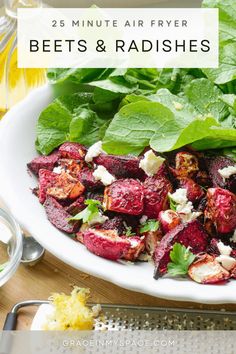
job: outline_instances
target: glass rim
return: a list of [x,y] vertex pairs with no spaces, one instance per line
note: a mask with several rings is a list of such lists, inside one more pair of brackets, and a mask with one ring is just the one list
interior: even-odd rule
[[0,217],[1,217],[6,220],[9,225],[12,229],[11,231],[15,234],[16,245],[15,249],[13,253],[9,258],[6,265],[0,274],[0,278],[1,278],[6,274],[13,269],[15,269],[19,263],[22,255],[23,245],[23,237],[21,229],[19,225],[13,216],[8,212],[7,211],[0,208]]

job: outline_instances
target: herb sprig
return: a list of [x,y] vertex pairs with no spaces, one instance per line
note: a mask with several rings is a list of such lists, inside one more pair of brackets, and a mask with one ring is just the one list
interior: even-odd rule
[[189,267],[193,262],[196,256],[187,248],[183,245],[179,243],[175,243],[172,250],[171,249],[170,256],[171,262],[169,262],[167,266],[168,272],[170,275],[175,276],[180,275],[184,275],[188,273],[188,269]]

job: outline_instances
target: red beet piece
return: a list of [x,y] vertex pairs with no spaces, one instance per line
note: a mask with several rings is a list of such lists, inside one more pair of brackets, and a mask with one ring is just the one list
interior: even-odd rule
[[154,278],[156,279],[166,273],[167,269],[167,266],[170,261],[170,257],[169,255],[173,245],[176,243],[181,243],[186,247],[190,247],[191,252],[195,254],[205,251],[208,244],[208,236],[198,219],[190,222],[178,225],[172,230],[165,235],[161,240],[156,249],[154,254],[155,270]]
[[227,190],[220,188],[209,188],[207,192],[207,203],[205,211],[206,222],[210,222],[215,228],[218,233],[226,234],[234,231],[236,227],[236,195]]
[[69,214],[74,215],[78,214],[81,211],[85,208],[84,200],[86,199],[82,196],[78,197],[75,201],[65,208],[65,209]]
[[40,203],[44,203],[46,198],[47,190],[48,188],[52,186],[56,179],[58,175],[54,173],[51,171],[43,169],[40,169],[39,172],[39,189],[38,194]]
[[204,191],[202,189],[193,179],[185,177],[181,177],[183,178],[178,178],[179,187],[187,189],[187,199],[194,203],[199,201],[204,195]]
[[152,177],[147,177],[143,184],[144,190],[144,207],[143,214],[151,218],[158,218],[159,212],[166,209],[169,207],[168,192],[172,192],[172,186],[170,182],[167,178],[158,176]]
[[120,238],[114,230],[101,230],[89,229],[84,232],[83,237],[83,241],[88,250],[93,253],[97,255],[114,261],[122,258],[127,252],[130,247],[130,243],[125,239]]
[[84,160],[85,155],[86,153],[86,149],[83,145],[76,143],[66,142],[60,146],[59,151],[62,157],[71,159],[80,160]]
[[58,160],[58,164],[61,168],[62,170],[67,172],[68,173],[73,177],[78,178],[80,174],[81,168],[82,170],[83,162],[81,161],[75,161],[77,160],[63,158]]
[[122,239],[126,240],[130,243],[130,247],[127,251],[123,256],[124,259],[130,261],[135,261],[144,250],[145,248],[145,237],[131,236],[132,237],[122,236]]
[[143,187],[139,181],[132,179],[121,179],[114,182],[109,186],[105,188],[104,197],[104,205],[107,210],[128,214],[134,215],[138,215],[142,213],[143,209],[143,200],[144,198]]
[[229,190],[234,193],[236,193],[236,174],[231,175],[229,178],[225,179],[221,176],[218,170],[231,166],[235,166],[235,162],[231,159],[223,156],[218,156],[208,159],[207,164],[208,172],[212,182],[213,187],[218,187],[225,188]]
[[63,173],[58,174],[54,181],[53,185],[47,188],[47,194],[48,194],[55,198],[59,200],[75,199],[78,197],[83,193],[85,189],[83,185],[75,178],[66,172],[61,172]]
[[98,157],[94,158],[94,161],[97,165],[101,165],[105,167],[111,174],[116,176],[118,178],[128,178],[130,177],[142,179],[145,175],[143,170],[139,168],[139,165],[140,159],[136,157],[130,156],[108,155],[104,154],[100,154]]
[[105,230],[116,230],[118,234],[119,235],[123,235],[125,233],[126,229],[124,223],[124,219],[120,216],[116,216],[104,222],[100,227]]
[[68,221],[68,220],[71,216],[53,197],[47,196],[47,198],[44,204],[47,216],[49,220],[56,228],[69,234],[77,232],[79,229],[80,222],[76,221]]
[[27,166],[31,172],[32,172],[36,175],[38,175],[40,169],[43,169],[52,171],[59,158],[59,153],[60,152],[56,151],[51,154],[47,156],[39,156],[35,158],[29,163],[28,162]]
[[219,250],[217,245],[218,245],[219,240],[215,238],[212,238],[209,245],[208,245],[207,249],[207,253],[213,256],[218,257],[220,254]]
[[98,189],[102,187],[103,187],[103,185],[101,181],[96,181],[93,175],[94,170],[89,169],[87,166],[80,171],[79,178],[80,182],[84,185],[87,190],[93,190]]

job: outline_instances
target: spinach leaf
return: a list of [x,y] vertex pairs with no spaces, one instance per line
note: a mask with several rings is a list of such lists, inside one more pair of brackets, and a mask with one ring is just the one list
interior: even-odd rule
[[[217,85],[228,83],[236,79],[236,42],[232,42],[234,43],[229,43],[224,45],[220,50],[220,55],[219,59],[220,63],[218,68],[212,68],[202,69],[202,70],[208,78],[216,84],[219,84]],[[232,90],[235,90],[236,85],[234,83],[234,86]]]
[[103,148],[106,152],[116,154],[129,154],[129,153],[137,155],[142,152],[145,147],[149,145],[150,140],[157,130],[167,134],[173,131],[177,132],[179,130],[179,126],[176,121],[172,112],[168,108],[157,102],[139,101],[138,102],[129,104],[121,108],[119,112],[115,116],[111,122],[105,134],[103,142]]
[[36,146],[37,150],[43,154],[48,154],[57,147],[69,139],[69,129],[71,121],[73,118],[73,113],[76,108],[82,104],[90,102],[92,96],[85,94],[77,94],[66,96],[61,97],[53,101],[47,108],[43,110],[39,117],[36,128],[37,134],[37,142]]
[[159,89],[156,94],[150,95],[146,97],[152,101],[159,102],[170,109],[173,113],[175,115],[175,119],[178,121],[179,125],[184,127],[192,121],[194,117],[195,117],[199,114],[198,113],[194,108],[193,106],[189,104],[187,99],[185,98],[187,97],[180,97],[171,93],[169,90],[165,89]]
[[57,147],[66,141],[79,141],[76,139],[80,139],[81,133],[83,136],[83,142],[88,144],[93,143],[95,139],[99,136],[98,130],[104,123],[104,121],[100,120],[94,112],[94,114],[85,108],[79,108],[90,103],[92,99],[92,94],[79,93],[67,96],[63,96],[54,100],[40,115],[36,126],[37,134],[36,147],[39,152],[47,155]]
[[157,131],[153,137],[151,138],[150,145],[154,150],[161,152],[170,151],[189,144],[209,136],[212,134],[211,127],[218,125],[217,121],[211,117],[205,117],[201,118],[196,118],[184,128],[179,128],[178,130],[174,129],[164,132],[161,130]]
[[233,0],[203,0],[202,5],[203,7],[212,8],[218,8],[219,10],[219,22],[220,38],[220,43],[231,40],[235,40],[236,36],[236,2]]
[[100,129],[105,122],[97,116],[97,114],[87,107],[81,106],[75,110],[74,109],[73,117],[70,124],[69,129],[69,140],[73,142],[79,142],[87,146],[91,145],[100,140],[101,136]]
[[187,98],[189,102],[199,113],[203,115],[209,113],[215,118],[220,121],[224,120],[229,114],[228,106],[219,98],[223,96],[222,91],[215,85],[209,80],[204,78],[200,79],[196,79],[192,81],[189,85],[187,85],[184,91]]

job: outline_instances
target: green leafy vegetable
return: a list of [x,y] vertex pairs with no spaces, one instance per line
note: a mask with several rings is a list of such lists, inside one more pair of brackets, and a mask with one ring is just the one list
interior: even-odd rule
[[158,221],[153,219],[151,219],[147,220],[144,224],[141,224],[140,231],[140,233],[150,232],[154,232],[158,230],[159,226],[159,222]]
[[49,69],[48,76],[56,94],[66,93],[66,95],[55,99],[40,115],[37,126],[36,149],[43,154],[48,154],[65,141],[79,142],[88,146],[99,140],[103,140],[103,148],[110,154],[140,154],[147,145],[159,152],[164,152],[173,150],[189,144],[197,150],[214,149],[227,149],[227,154],[233,154],[236,146],[236,11],[236,2],[232,0],[203,0],[203,7],[219,8],[220,29],[219,56],[220,63],[218,68],[201,69],[191,68],[166,68],[162,69],[150,68],[91,69],[87,68]]
[[177,204],[170,195],[171,194],[168,194],[168,198],[170,203],[170,209],[174,211],[176,211],[177,207]]
[[[218,68],[213,68],[203,69],[203,71],[208,78],[214,82],[214,83],[219,85],[228,83],[236,79],[236,42],[232,43],[224,44],[220,51],[220,63]],[[233,85],[232,89],[229,89],[230,93],[234,90],[235,92],[235,83],[233,83]]]
[[170,256],[171,262],[169,262],[167,266],[168,272],[171,276],[183,275],[187,274],[189,266],[194,262],[195,256],[190,250],[183,245],[179,243],[175,243],[170,253]]
[[229,115],[228,107],[220,98],[223,96],[222,91],[209,80],[202,78],[200,79],[193,80],[190,84],[186,86],[185,90],[185,94],[189,102],[200,114],[204,115],[209,113],[215,118],[219,121],[221,121]]
[[148,146],[152,137],[155,133],[157,131],[168,134],[172,134],[172,131],[179,132],[179,126],[175,120],[172,112],[168,108],[157,102],[139,101],[138,102],[129,104],[121,108],[121,109],[114,117],[106,131],[103,142],[103,147],[108,153],[119,154],[129,154],[129,153],[138,155],[146,146]]
[[126,233],[124,234],[128,237],[136,235],[134,234],[136,233],[132,232],[132,228],[133,227],[129,226],[127,227],[126,228]]
[[100,201],[91,199],[87,199],[84,204],[88,206],[87,207],[79,213],[73,217],[68,220],[82,220],[84,224],[90,221],[94,218],[100,215],[100,209],[101,205]]

